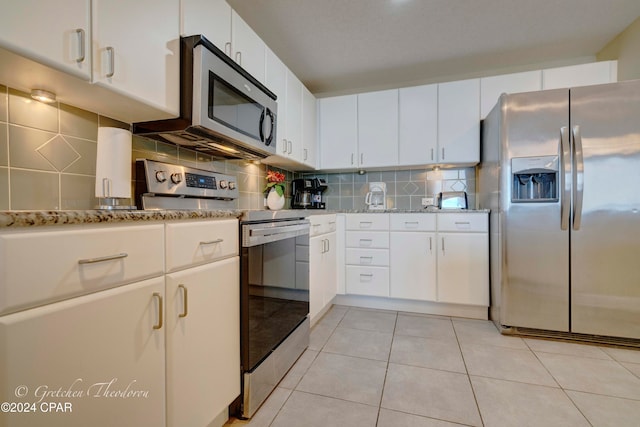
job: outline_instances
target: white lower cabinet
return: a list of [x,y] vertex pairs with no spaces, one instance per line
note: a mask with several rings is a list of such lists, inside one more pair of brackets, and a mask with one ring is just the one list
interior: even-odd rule
[[335,231],[336,219],[335,215],[310,216],[311,228],[309,243],[309,291],[310,313],[310,321],[312,325],[318,320],[329,304],[331,304],[337,292],[336,280],[337,258],[336,233]]
[[436,236],[434,232],[390,232],[390,296],[394,298],[435,301],[437,300],[436,265]]
[[166,278],[166,330],[167,426],[207,426],[240,394],[239,274],[239,259],[235,257],[169,274]]
[[[165,426],[165,326],[163,320],[164,276],[155,278],[15,313],[0,317],[0,402],[36,403],[32,414],[0,412],[0,425],[8,427],[44,425],[49,426]],[[50,407],[49,402],[60,404]],[[54,412],[58,407],[61,412]]]
[[439,242],[438,265],[438,301],[450,303],[476,305],[489,305],[488,237],[487,233],[439,233],[438,238]]

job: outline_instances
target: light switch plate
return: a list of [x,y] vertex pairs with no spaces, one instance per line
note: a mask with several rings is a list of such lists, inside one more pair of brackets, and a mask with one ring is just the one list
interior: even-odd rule
[[425,197],[427,198],[422,198],[421,203],[422,206],[433,206],[434,204],[434,198],[432,197]]

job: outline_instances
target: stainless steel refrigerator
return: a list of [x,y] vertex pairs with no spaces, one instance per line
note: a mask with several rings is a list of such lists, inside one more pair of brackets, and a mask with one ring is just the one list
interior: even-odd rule
[[640,339],[640,80],[603,85],[503,95],[482,125],[482,156],[478,180],[479,207],[490,209],[491,257],[491,317],[503,330],[539,334],[549,331],[572,333],[574,337],[592,339],[584,335]]

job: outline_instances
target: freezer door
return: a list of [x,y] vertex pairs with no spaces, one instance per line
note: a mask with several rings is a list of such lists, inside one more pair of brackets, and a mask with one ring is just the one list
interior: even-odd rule
[[[569,96],[567,89],[504,96],[502,135],[501,204],[504,208],[502,227],[503,268],[502,287],[501,324],[506,325],[560,331],[569,331],[569,247],[568,220],[563,231],[562,213],[568,214],[569,202],[564,186],[566,174],[570,173],[571,164],[563,153],[563,145],[568,156]],[[520,197],[513,196],[512,158],[529,158],[533,169],[537,168],[544,155],[560,162],[557,192],[558,200],[539,200],[532,202],[512,202]],[[561,136],[563,128],[565,132],[564,144]]]
[[571,129],[575,147],[576,185],[573,196],[573,213],[571,232],[571,315],[573,332],[640,339],[640,190],[638,186],[640,182],[640,80],[613,84],[571,89]]

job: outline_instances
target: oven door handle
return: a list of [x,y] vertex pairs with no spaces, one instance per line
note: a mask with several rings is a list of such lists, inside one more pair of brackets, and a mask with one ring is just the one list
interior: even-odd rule
[[274,224],[267,226],[263,224],[257,224],[245,225],[243,228],[243,246],[245,247],[256,246],[261,244],[268,243],[309,234],[310,225],[308,221],[303,221],[305,222],[286,225]]
[[290,232],[305,230],[309,230],[309,224],[300,224],[298,225],[290,225],[273,227],[261,228],[256,228],[250,229],[250,236],[276,236],[282,234],[286,234]]

